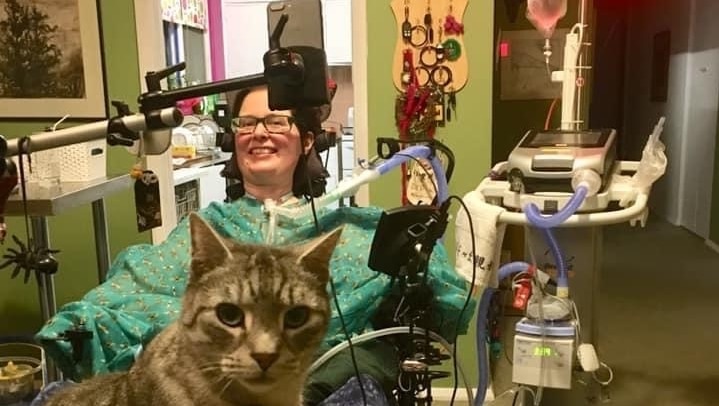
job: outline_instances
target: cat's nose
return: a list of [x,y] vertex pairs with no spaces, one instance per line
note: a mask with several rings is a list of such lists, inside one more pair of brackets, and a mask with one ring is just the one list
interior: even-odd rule
[[252,353],[251,356],[257,363],[264,372],[278,359],[279,353]]

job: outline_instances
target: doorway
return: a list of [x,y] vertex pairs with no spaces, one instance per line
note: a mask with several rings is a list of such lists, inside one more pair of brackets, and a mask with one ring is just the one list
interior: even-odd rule
[[[717,109],[719,98],[719,26],[711,20],[719,11],[719,2],[696,0],[687,1],[667,0],[629,2],[613,0],[595,0],[596,26],[593,93],[589,119],[591,127],[609,126],[620,130],[620,159],[640,159],[643,146],[654,125],[661,116],[666,116],[666,123],[662,138],[667,147],[669,162],[665,176],[653,188],[651,204],[653,211],[673,224],[682,226],[704,239],[708,239],[711,213],[712,182],[714,175],[714,155],[717,130]],[[664,46],[668,54],[662,55]]]

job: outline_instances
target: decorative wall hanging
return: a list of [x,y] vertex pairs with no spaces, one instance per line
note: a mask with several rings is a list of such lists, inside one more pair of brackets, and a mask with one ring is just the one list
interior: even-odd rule
[[[392,0],[391,5],[397,25],[396,47],[393,62],[393,81],[396,88],[401,91],[407,87],[405,66],[405,50],[412,50],[413,64],[417,69],[440,72],[437,76],[440,85],[451,86],[454,91],[459,91],[466,85],[468,69],[467,55],[464,51],[464,28],[463,17],[469,0]],[[447,77],[446,72],[451,72],[451,78]]]
[[463,51],[465,27],[462,19],[469,0],[393,0],[391,6],[397,22],[397,37],[396,50],[393,62],[393,82],[400,93],[397,98],[395,115],[400,138],[406,139],[431,138],[437,126],[442,127],[456,118],[456,92],[462,89],[466,83],[468,70],[467,53]]
[[[465,27],[462,21],[469,0],[392,0],[391,5],[397,24],[397,39],[393,65],[393,83],[399,92],[395,104],[396,124],[400,140],[413,141],[433,138],[437,127],[442,127],[457,118],[455,93],[465,86],[468,72],[467,53],[463,51]],[[434,174],[427,170],[428,162],[412,162],[402,166],[402,204],[428,204],[435,198],[436,180]]]

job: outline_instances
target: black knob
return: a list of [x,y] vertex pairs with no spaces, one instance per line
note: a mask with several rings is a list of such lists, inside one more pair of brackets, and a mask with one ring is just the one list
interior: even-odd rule
[[42,273],[50,275],[55,274],[58,270],[58,266],[59,266],[58,262],[52,255],[48,253],[40,256],[36,264],[37,266],[37,270]]
[[116,108],[117,111],[119,116],[126,116],[131,114],[131,112],[128,105],[125,103],[121,101],[120,101],[115,100],[111,101],[112,106]]

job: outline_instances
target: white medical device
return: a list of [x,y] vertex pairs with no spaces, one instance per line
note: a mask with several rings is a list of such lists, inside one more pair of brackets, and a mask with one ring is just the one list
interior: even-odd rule
[[574,193],[572,181],[578,170],[590,170],[598,174],[601,181],[600,191],[604,189],[609,182],[616,157],[616,131],[612,129],[600,130],[566,130],[528,131],[508,157],[508,179],[511,191],[519,193],[558,192]]
[[575,358],[576,338],[575,327],[572,322],[546,322],[544,326],[535,321],[525,318],[516,323],[515,329],[512,379],[514,383],[552,388],[565,389],[571,389],[573,363]]
[[[563,226],[583,226],[613,224],[636,219],[643,219],[646,206],[647,194],[638,192],[643,191],[628,174],[639,172],[640,164],[634,161],[615,161],[613,166],[608,173],[604,175],[606,182],[602,190],[593,195],[589,195],[578,209],[578,213],[587,213],[587,217],[572,216]],[[571,193],[563,192],[539,192],[534,194],[513,192],[512,186],[508,180],[500,177],[487,177],[482,180],[476,190],[481,193],[484,201],[488,203],[507,208],[522,210],[528,203],[535,203],[543,213],[551,213],[565,206],[571,197]],[[525,225],[527,222],[523,213],[504,212],[500,221],[508,224]],[[626,205],[622,210],[614,211],[607,211],[611,202],[626,202],[633,202],[637,204]],[[509,164],[505,161],[494,166],[493,172],[506,175]]]

